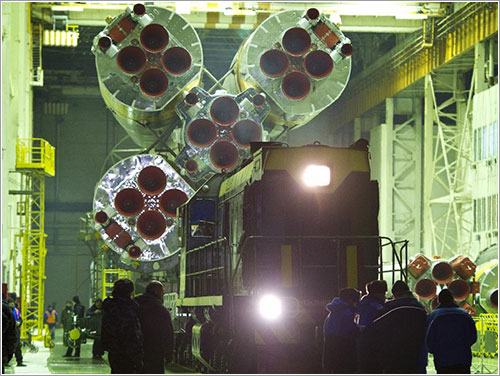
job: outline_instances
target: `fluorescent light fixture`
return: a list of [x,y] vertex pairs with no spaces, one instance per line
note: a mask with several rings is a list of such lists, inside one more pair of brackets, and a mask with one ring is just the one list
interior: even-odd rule
[[277,296],[271,295],[265,295],[260,299],[259,304],[259,312],[262,317],[267,320],[276,320],[281,316],[282,312],[282,304],[281,300]]
[[84,11],[84,8],[81,6],[67,6],[57,5],[53,5],[51,8],[52,11],[75,11],[80,12]]
[[46,46],[69,47],[77,47],[78,41],[79,33],[74,31],[60,30],[43,30],[43,45]]
[[310,165],[306,167],[306,168],[302,177],[304,184],[309,187],[315,187],[328,186],[330,183],[330,169],[328,166],[320,165]]

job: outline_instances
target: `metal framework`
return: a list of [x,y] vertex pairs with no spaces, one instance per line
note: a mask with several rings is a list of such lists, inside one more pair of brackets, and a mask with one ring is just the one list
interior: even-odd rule
[[[385,198],[381,204],[381,211],[383,215],[381,219],[381,229],[383,234],[391,237],[397,241],[409,239],[410,254],[418,253],[421,247],[421,228],[420,211],[414,208],[421,208],[421,156],[422,128],[421,103],[419,99],[401,98],[387,98],[386,103],[386,116],[385,123],[382,129],[382,150],[380,164],[380,169],[383,170],[384,177],[381,183],[381,196]],[[395,115],[402,115],[398,105],[399,101],[407,109],[411,109],[411,113],[406,112],[406,120],[399,123],[395,120]]]
[[23,322],[21,328],[21,338],[25,339],[31,336],[35,341],[43,338],[44,287],[45,273],[45,258],[46,254],[45,241],[46,235],[44,230],[45,192],[45,176],[55,176],[55,149],[47,141],[37,138],[29,139],[18,139],[16,146],[16,171],[22,173],[21,195],[22,193],[21,206],[25,209],[20,213],[25,219],[21,219],[22,229],[21,235],[23,241],[22,252],[21,291],[21,315]]
[[[425,124],[424,137],[425,141],[424,180],[424,221],[426,222],[424,235],[425,249],[432,250],[432,254],[448,257],[458,254],[469,254],[472,238],[473,223],[472,202],[472,185],[470,177],[472,161],[472,99],[476,72],[474,70],[469,91],[464,90],[463,85],[459,77],[459,73],[455,70],[449,78],[438,74],[425,76]],[[439,100],[437,95],[436,84],[440,87]]]
[[416,32],[414,36],[401,46],[396,47],[383,58],[376,62],[371,69],[367,69],[349,83],[349,87],[337,102],[331,106],[332,113],[336,114],[336,123],[340,126],[346,124],[375,106],[387,98],[391,97],[451,60],[460,55],[480,41],[484,40],[498,31],[498,4],[490,2],[470,2],[458,11],[443,19],[435,22],[434,33],[432,40],[432,47],[428,47],[430,38],[424,39],[423,32]]

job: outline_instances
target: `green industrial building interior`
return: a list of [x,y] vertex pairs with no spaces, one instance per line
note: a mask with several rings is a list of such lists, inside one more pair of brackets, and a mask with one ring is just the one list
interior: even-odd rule
[[[479,267],[488,264],[487,272],[497,278],[498,250],[498,2],[277,2],[273,3],[241,2],[146,2],[147,6],[165,7],[182,15],[195,27],[203,47],[204,87],[208,87],[225,75],[240,47],[265,18],[280,11],[296,9],[303,12],[314,6],[337,23],[354,47],[350,77],[346,87],[339,99],[306,124],[287,133],[281,140],[294,147],[318,142],[331,146],[347,147],[360,138],[368,139],[372,179],[379,181],[379,233],[396,241],[408,240],[408,263],[420,255],[433,262],[437,259],[451,260],[460,255],[471,259]],[[103,269],[116,267],[107,258],[104,243],[93,227],[94,196],[96,185],[111,166],[123,159],[141,152],[107,107],[100,92],[95,57],[91,50],[94,39],[106,25],[106,17],[119,15],[130,3],[52,3],[2,2],[2,280],[7,292],[22,295],[22,283],[29,283],[23,273],[23,239],[21,235],[23,174],[16,166],[16,143],[18,139],[42,138],[55,148],[55,175],[45,177],[44,229],[46,234],[43,302],[62,310],[66,301],[77,294],[87,308],[103,293]],[[483,351],[477,359],[475,373],[497,373],[497,350]],[[78,32],[76,46],[52,45],[43,32],[56,30]],[[77,368],[70,366],[49,368],[52,373],[107,373],[105,368]],[[152,275],[134,277],[142,288]],[[175,292],[178,285],[166,282],[167,292]],[[475,309],[487,314],[497,313],[494,308]],[[25,353],[25,362],[41,353]],[[45,368],[27,370],[27,373],[44,373]],[[485,304],[477,295],[478,308]],[[21,368],[9,373],[24,373]]]

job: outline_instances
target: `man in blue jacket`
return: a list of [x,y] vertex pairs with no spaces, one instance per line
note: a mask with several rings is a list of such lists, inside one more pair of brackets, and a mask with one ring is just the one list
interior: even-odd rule
[[335,298],[326,307],[330,313],[325,321],[324,328],[323,368],[326,373],[357,373],[357,359],[356,342],[359,329],[354,319],[356,314],[356,306],[359,301],[360,293],[357,289],[351,288],[345,288],[339,291],[339,297]]
[[448,289],[443,289],[438,296],[438,305],[435,311],[429,314],[427,322],[428,327],[426,337],[426,344],[428,349],[434,356],[434,364],[438,374],[470,374],[470,368],[472,359],[471,346],[477,341],[477,333],[474,321],[469,313],[457,306],[451,293]]

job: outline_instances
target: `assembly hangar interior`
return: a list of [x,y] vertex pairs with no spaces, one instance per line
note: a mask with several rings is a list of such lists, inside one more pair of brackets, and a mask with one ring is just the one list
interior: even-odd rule
[[[139,295],[153,278],[165,285],[164,305],[169,308],[176,331],[188,338],[187,347],[176,349],[176,365],[167,372],[231,372],[231,357],[206,329],[219,315],[234,325],[238,302],[258,295],[259,280],[273,281],[296,298],[324,294],[314,301],[329,302],[343,286],[365,290],[366,275],[386,280],[390,288],[395,280],[403,279],[429,312],[435,308],[437,293],[447,287],[459,305],[475,318],[479,341],[474,345],[472,372],[498,374],[498,2],[201,2],[180,1],[174,2],[2,2],[2,292],[17,301],[23,321],[20,332],[25,367],[7,366],[5,373],[110,373],[107,361],[92,361],[92,343],[97,330],[88,322],[76,322],[65,344],[83,343],[80,359],[61,358],[66,348],[59,325],[53,342],[42,317],[49,304],[60,314],[75,295],[87,309],[99,298],[109,297],[115,279],[131,278]],[[312,159],[331,154],[331,164],[315,166]],[[326,207],[323,187],[339,192]],[[255,342],[264,349],[268,338],[255,330]],[[320,271],[318,264],[332,256],[334,267]],[[241,340],[232,353],[250,351]],[[312,162],[309,175],[294,171]],[[196,324],[186,332],[185,318],[193,317]],[[248,368],[251,374],[273,372],[265,368]],[[319,317],[323,321],[327,313],[321,302]],[[370,270],[365,252],[374,254]],[[294,289],[296,279],[308,287]],[[427,372],[435,373],[431,360]],[[346,189],[341,179],[352,182]],[[249,309],[247,317],[259,315]]]

